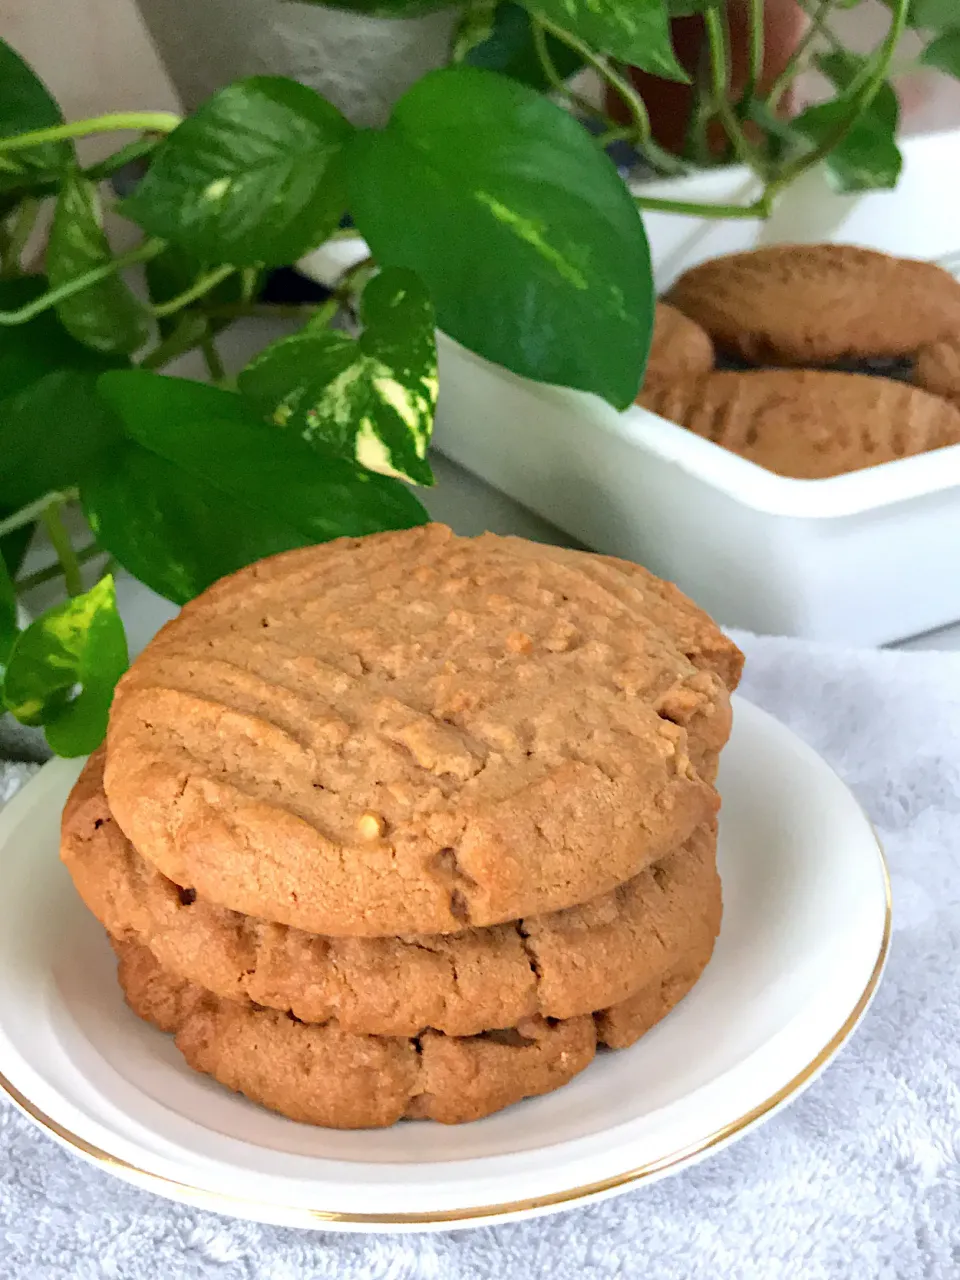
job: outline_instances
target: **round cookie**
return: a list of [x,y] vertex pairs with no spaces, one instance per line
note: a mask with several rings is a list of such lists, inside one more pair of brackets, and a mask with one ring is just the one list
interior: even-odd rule
[[770,246],[705,262],[684,273],[666,295],[668,301],[703,327],[721,350],[756,364],[822,364],[874,356],[910,356],[923,345],[960,331],[960,284],[947,271],[931,263],[898,258],[849,245],[817,244]]
[[951,403],[908,384],[856,374],[817,370],[761,370],[744,372],[716,372],[694,384],[678,384],[645,392],[644,402],[652,411],[773,472],[801,479],[826,478],[960,442],[960,410]]
[[715,362],[713,343],[708,333],[698,324],[669,303],[658,301],[656,305],[653,336],[643,384],[666,381],[673,381],[702,375],[713,369]]
[[914,379],[917,385],[934,394],[960,403],[960,337],[955,336],[920,348],[916,353]]
[[675,959],[715,938],[720,926],[721,894],[715,863],[716,831],[701,827],[680,850],[603,897],[557,913],[455,934],[393,938],[334,938],[318,936],[224,910],[173,884],[137,854],[113,820],[102,789],[102,751],[87,763],[68,801],[64,814],[61,855],[84,902],[114,938],[145,945],[165,971],[221,996],[289,1012],[304,1023],[337,1020],[343,1032],[410,1037],[429,1027],[458,1037],[514,1025],[534,1015],[565,1019],[619,1002],[661,973]]
[[318,934],[367,936],[454,932],[567,907],[610,890],[666,854],[716,814],[717,793],[693,766],[687,730],[676,719],[706,724],[711,703],[722,721],[729,695],[720,679],[696,668],[640,605],[629,605],[581,570],[544,555],[520,554],[504,540],[461,539],[437,525],[307,548],[262,561],[212,587],[163,629],[119,684],[110,718],[105,786],[113,815],[139,852],[170,879],[218,905]]
[[386,1127],[405,1117],[460,1123],[481,1118],[527,1097],[545,1094],[565,1084],[592,1062],[599,1034],[622,1046],[634,1042],[679,1001],[708,962],[709,948],[689,957],[675,972],[662,975],[618,1010],[556,1022],[531,1017],[512,1030],[458,1038],[429,1031],[414,1039],[350,1035],[334,1023],[307,1025],[276,1011],[226,1000],[166,974],[145,947],[116,942],[121,987],[135,1014],[172,1034],[188,1065],[266,1107],[301,1122],[337,1128]]

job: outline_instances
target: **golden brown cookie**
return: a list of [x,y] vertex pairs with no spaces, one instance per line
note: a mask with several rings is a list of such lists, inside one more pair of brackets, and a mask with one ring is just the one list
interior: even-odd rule
[[678,380],[703,375],[714,368],[715,355],[711,338],[701,326],[670,304],[662,301],[656,304],[654,331],[644,381],[645,386],[657,382]]
[[113,937],[146,946],[165,971],[225,997],[290,1012],[305,1023],[336,1021],[344,1032],[409,1037],[429,1027],[457,1037],[514,1025],[534,1015],[568,1019],[623,1000],[692,948],[713,940],[719,930],[721,903],[714,830],[698,829],[682,849],[610,893],[584,905],[491,928],[405,938],[328,938],[255,919],[205,903],[195,892],[180,889],[139,856],[113,821],[102,788],[102,751],[90,759],[67,802],[60,853],[84,902]]
[[709,261],[686,271],[665,296],[669,302],[698,323],[710,334],[719,349],[755,364],[821,364],[873,356],[910,356],[923,345],[960,331],[960,284],[946,271],[930,263],[898,258],[848,245],[818,244],[770,246]]
[[960,442],[960,410],[944,400],[912,386],[886,379],[831,371],[759,370],[746,372],[716,372],[696,383],[653,389],[643,398],[648,408],[727,449],[781,475],[807,479],[826,478]]
[[696,668],[642,605],[642,593],[630,604],[575,566],[519,551],[504,539],[459,539],[441,525],[297,550],[256,564],[212,587],[165,627],[120,682],[111,713],[104,784],[113,814],[138,851],[170,879],[218,905],[314,933],[369,936],[458,931],[567,907],[608,891],[671,851],[716,814],[717,793],[696,770],[686,727],[724,723],[729,695],[720,679]]
[[960,403],[960,337],[955,336],[921,347],[916,354],[914,379],[917,385],[934,394]]
[[[457,1038],[429,1030],[415,1039],[350,1035],[335,1023],[305,1024],[277,1011],[226,1000],[164,973],[146,947],[116,942],[121,987],[133,1011],[162,1030],[175,1033],[177,1046],[190,1066],[255,1101],[296,1121],[336,1128],[385,1127],[406,1116],[455,1124],[481,1118],[525,1098],[554,1091],[588,1066],[594,1055],[600,1023],[622,1045],[633,1043],[685,995],[684,982],[666,973],[619,1013],[610,1009],[597,1019],[587,1016],[553,1022],[534,1016],[511,1030]],[[684,962],[682,973],[701,972],[710,957],[708,948]]]

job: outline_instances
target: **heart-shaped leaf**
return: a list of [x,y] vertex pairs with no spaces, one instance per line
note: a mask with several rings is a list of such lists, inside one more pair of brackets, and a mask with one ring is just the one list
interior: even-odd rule
[[273,344],[258,356],[239,377],[239,389],[274,423],[377,472],[428,485],[434,481],[426,456],[432,430],[437,391],[437,366],[433,308],[424,286],[414,273],[401,268],[387,268],[367,285],[362,298],[363,331],[358,340],[325,327],[306,331]]
[[338,225],[346,206],[343,149],[352,127],[333,106],[308,87],[284,78],[263,76],[234,82],[208,99],[158,146],[144,180],[122,209],[149,232],[182,247],[199,260],[220,263],[282,265],[292,262],[322,242]]
[[[518,4],[492,1],[485,9],[469,8],[461,29],[462,59],[468,65],[501,73],[541,91],[549,89],[550,83],[536,50],[529,13]],[[555,69],[563,79],[569,78],[584,65],[581,56],[550,34],[546,38],[548,53]]]
[[622,408],[631,403],[639,386],[652,332],[653,294],[647,241],[636,207],[613,165],[571,115],[529,88],[492,72],[461,66],[427,74],[400,100],[385,131],[358,134],[350,153],[351,207],[356,222],[380,264],[410,267],[423,279],[435,304],[440,327],[475,352],[524,376],[593,391]]
[[[818,68],[833,84],[843,94],[851,88],[864,70],[868,60],[863,56],[844,50],[837,49],[817,55],[815,61]],[[896,92],[890,83],[884,82],[865,110],[864,116],[873,118],[878,126],[895,131],[899,122],[899,104]]]
[[[47,248],[47,267],[51,287],[59,287],[110,261],[113,255],[103,228],[97,188],[77,171],[65,177],[58,197]],[[150,331],[145,311],[120,277],[113,275],[57,304],[57,313],[68,332],[85,345],[109,355],[130,355],[145,343]]]
[[[12,511],[34,500],[47,491],[76,485],[102,449],[108,448],[118,435],[114,421],[96,395],[96,377],[120,363],[87,349],[68,334],[53,311],[47,311],[25,325],[0,326],[0,507]],[[41,276],[0,282],[0,308],[15,310],[45,291],[48,283]]]
[[933,40],[923,51],[919,60],[923,65],[936,69],[952,76],[960,78],[960,26],[954,30],[948,31]]
[[0,683],[2,683],[5,664],[18,633],[17,620],[17,604],[15,591],[4,561],[0,558]]
[[[868,106],[857,118],[847,133],[828,153],[824,161],[827,178],[833,188],[842,193],[874,189],[889,189],[896,186],[902,167],[902,158],[896,140],[899,118],[899,104],[892,86],[884,84]],[[793,129],[817,145],[829,139],[850,115],[853,100],[846,94],[864,64],[864,58],[844,51],[834,51],[817,57],[818,66],[842,92],[832,101],[808,108],[792,122]]]
[[[63,124],[63,116],[57,103],[33,71],[8,43],[0,39],[0,139]],[[12,151],[0,152],[0,190],[31,185],[38,177],[65,168],[71,161],[73,150],[69,143],[62,141]]]
[[[960,29],[960,8],[955,0],[911,0],[907,20],[909,27],[933,31],[942,31]],[[894,0],[881,0],[889,8],[894,8]]]
[[677,59],[672,45],[669,14],[665,0],[523,0],[535,18],[539,12],[556,25],[577,36],[589,45],[631,65],[666,79],[688,82],[689,77]]
[[[896,186],[902,167],[902,159],[893,131],[878,123],[875,117],[867,116],[857,122],[829,153],[825,160],[826,176],[832,188],[841,194],[873,189],[891,189]],[[808,108],[794,122],[795,129],[813,142],[820,143],[829,138],[848,114],[849,106],[835,101]]]
[[58,755],[75,756],[93,751],[104,738],[114,687],[129,663],[124,628],[118,612],[113,578],[108,574],[89,591],[45,612],[18,636],[8,660],[4,685],[4,704],[23,724],[44,726],[49,745]]
[[339,537],[408,527],[426,522],[426,512],[407,488],[263,423],[240,396],[197,383],[138,371],[109,373],[100,380],[101,394],[123,421],[128,438],[81,488],[86,515],[100,543],[147,585],[179,603],[191,598],[219,577],[273,552]]

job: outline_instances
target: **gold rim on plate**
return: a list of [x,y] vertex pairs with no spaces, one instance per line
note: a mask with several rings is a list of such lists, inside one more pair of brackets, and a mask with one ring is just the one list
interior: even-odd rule
[[[877,989],[889,951],[892,923],[892,899],[889,873],[881,843],[876,838],[885,894],[885,921],[878,957],[862,994],[840,1029],[806,1066],[785,1085],[755,1107],[702,1140],[629,1171],[585,1185],[535,1197],[496,1204],[422,1213],[356,1213],[275,1205],[286,1214],[298,1216],[303,1226],[312,1227],[337,1223],[364,1226],[406,1226],[475,1221],[570,1205],[643,1181],[704,1154],[742,1132],[804,1087],[836,1052],[855,1029]],[[240,1217],[246,1211],[272,1207],[263,1203],[200,1188],[142,1169],[87,1142],[44,1113],[0,1073],[0,1087],[24,1114],[61,1143],[110,1172],[169,1198],[181,1192],[198,1206]]]

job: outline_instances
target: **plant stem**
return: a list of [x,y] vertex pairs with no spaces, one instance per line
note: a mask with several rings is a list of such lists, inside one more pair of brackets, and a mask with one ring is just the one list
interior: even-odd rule
[[[680,159],[665,151],[653,140],[649,114],[641,96],[627,78],[604,56],[596,53],[592,48],[572,33],[557,25],[539,13],[533,20],[533,31],[539,54],[542,46],[545,58],[544,69],[549,78],[548,64],[552,66],[545,40],[545,33],[549,33],[573,50],[601,76],[623,101],[631,117],[635,134],[632,141],[653,166],[669,174],[675,175],[688,173],[688,166]],[[604,114],[587,102],[586,109],[610,125],[615,124]]]
[[612,127],[603,133],[596,136],[596,141],[598,146],[605,148],[618,141],[628,141],[634,139],[635,135],[635,131],[634,127],[625,125]]
[[52,142],[83,137],[98,133],[124,131],[169,133],[181,123],[181,118],[171,113],[161,112],[132,112],[128,113],[113,113],[7,137],[0,138],[0,154]]
[[811,19],[807,29],[782,70],[770,88],[766,96],[768,105],[772,111],[776,111],[785,92],[804,66],[804,58],[818,35],[826,32],[825,20],[834,0],[819,0],[812,11],[805,3],[801,6]]
[[24,324],[63,301],[89,288],[112,275],[131,266],[148,261],[159,254],[165,246],[165,241],[149,239],[133,250],[66,282],[62,285],[45,293],[19,309],[11,312],[0,312],[0,326],[14,326]]
[[[16,585],[17,594],[23,594],[37,587],[62,576],[64,572],[63,565],[59,561],[17,580]],[[78,565],[82,565],[99,555],[103,554],[103,550],[95,541],[75,552],[75,557]]]
[[626,78],[620,75],[603,55],[598,54],[579,38],[539,14],[534,23],[534,30],[541,28],[541,39],[544,32],[548,32],[579,54],[619,94],[630,113],[637,135],[638,144],[645,144],[651,138],[651,126],[648,112],[642,98]]
[[61,492],[53,491],[46,494],[16,511],[0,522],[0,538],[27,525],[35,523],[50,505],[59,505],[74,500],[79,496],[76,488]]
[[638,195],[632,196],[638,208],[684,216],[712,218],[766,218],[771,210],[771,205],[765,193],[750,205],[720,204],[681,201]]
[[91,181],[100,182],[113,175],[116,171],[133,162],[151,154],[158,144],[155,138],[141,137],[118,150],[97,163],[91,165],[83,170],[84,177]]
[[349,301],[349,287],[357,276],[374,264],[373,255],[367,255],[344,270],[338,280],[336,286],[331,292],[343,296]]
[[599,118],[608,123],[605,113],[600,110],[587,100],[570,89],[557,69],[550,53],[546,38],[546,29],[544,23],[540,18],[531,16],[531,29],[535,51],[546,79],[553,90],[562,94],[583,113]]
[[186,290],[172,298],[151,308],[153,315],[158,318],[169,316],[205,295],[237,270],[233,265],[225,264],[200,277]]
[[253,298],[257,283],[258,277],[258,269],[255,267],[246,266],[241,269],[241,300],[245,303],[249,303]]
[[340,310],[342,305],[341,300],[335,296],[318,306],[308,321],[305,331],[310,332],[315,332],[320,329],[327,328]]
[[714,110],[724,129],[739,161],[765,177],[765,167],[746,137],[729,99],[729,56],[727,35],[723,18],[719,10],[711,7],[704,12],[703,18],[707,34]]
[[247,317],[289,319],[308,319],[316,314],[319,308],[325,304],[281,304],[250,302],[233,303],[214,305],[203,308],[203,314],[213,319],[225,319],[230,320]]
[[910,0],[893,0],[894,8],[890,28],[877,53],[874,65],[868,79],[853,100],[847,117],[813,149],[786,166],[768,187],[765,195],[771,200],[786,186],[829,154],[844,138],[876,96],[885,82],[888,69],[906,25]]
[[228,376],[218,350],[212,337],[208,334],[200,341],[199,345],[211,382],[216,385],[221,385],[226,382]]
[[41,518],[63,571],[66,589],[71,597],[82,594],[84,589],[78,560],[71,543],[69,534],[63,524],[61,517],[62,503],[55,503],[47,505],[43,512]]
[[749,0],[749,54],[748,75],[741,101],[747,105],[754,96],[762,75],[765,55],[765,0]]
[[149,370],[159,369],[197,347],[207,330],[207,319],[198,312],[186,312],[180,317],[174,330],[161,340],[155,348],[144,356],[139,362],[139,367]]

